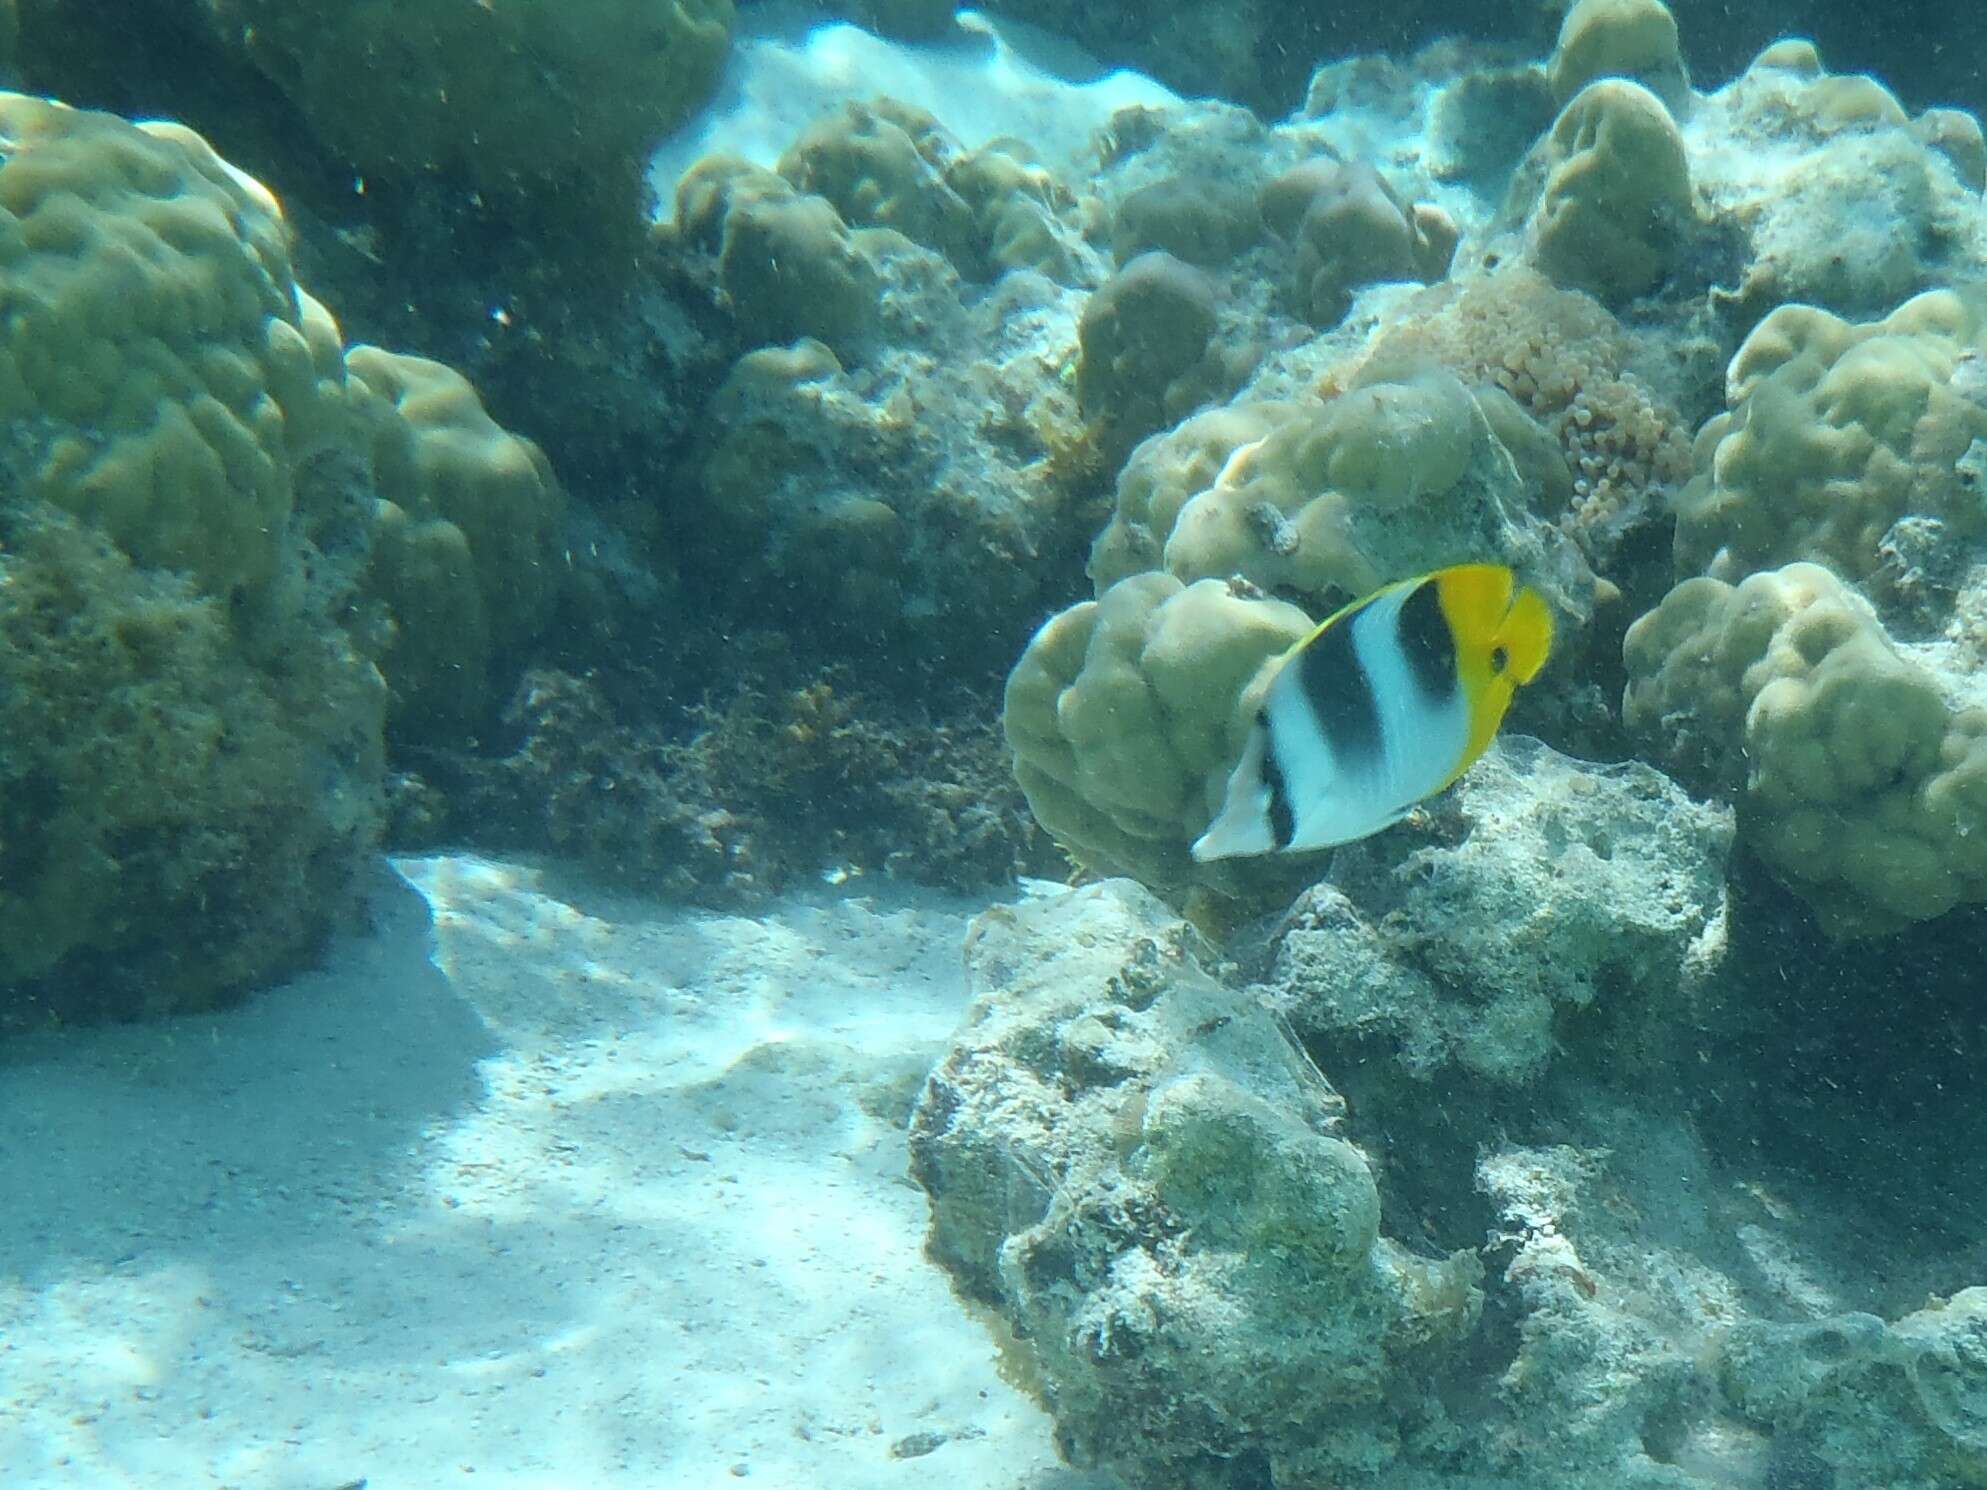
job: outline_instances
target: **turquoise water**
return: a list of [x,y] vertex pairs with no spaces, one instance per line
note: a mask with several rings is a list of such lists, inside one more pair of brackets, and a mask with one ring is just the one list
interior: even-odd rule
[[[833,12],[717,0],[25,3],[0,16],[0,1186],[0,1479],[32,1487],[953,1485],[969,1490],[1938,1489],[1987,1485],[1987,1230],[1979,951],[1987,893],[1987,92],[1971,13],[1597,0],[1547,7],[848,3]],[[1321,821],[1385,828],[1311,852],[1276,851]],[[1190,853],[1226,803],[1235,858]]]

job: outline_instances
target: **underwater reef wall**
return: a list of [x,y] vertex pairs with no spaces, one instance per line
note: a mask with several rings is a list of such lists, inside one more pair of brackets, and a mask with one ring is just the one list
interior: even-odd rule
[[[1833,1487],[1933,1490],[1984,1484],[1980,1111],[1968,1076],[1987,1041],[1969,976],[1983,918],[1981,466],[1979,285],[1987,276],[1987,159],[1973,115],[1908,111],[1874,78],[1829,74],[1810,41],[1781,40],[1715,93],[1690,89],[1677,22],[1656,0],[1585,0],[1536,65],[1443,51],[1322,68],[1297,116],[1270,129],[1209,103],[1119,118],[1095,189],[1125,289],[1108,315],[1151,317],[1153,353],[1118,325],[1078,349],[1101,362],[1084,418],[1144,437],[1104,448],[1116,494],[1089,553],[1090,590],[1041,626],[1008,676],[1004,720],[1019,779],[1047,830],[1095,882],[988,913],[968,944],[979,999],[913,1117],[914,1172],[932,1200],[931,1254],[999,1318],[1016,1373],[1055,1411],[1064,1452],[1146,1486]],[[1214,815],[1280,658],[1324,616],[1385,582],[1470,558],[1504,561],[1551,600],[1558,644],[1499,749],[1397,828],[1329,853],[1201,865],[1187,851]],[[1252,352],[1229,395],[1193,371],[1222,338]]]
[[0,1025],[200,1007],[279,973],[310,953],[347,907],[381,835],[385,738],[460,727],[495,707],[522,646],[545,618],[562,496],[541,454],[491,421],[468,384],[444,366],[343,343],[333,317],[294,282],[287,227],[275,198],[180,125],[140,125],[17,94],[0,95],[0,242],[7,261],[0,389],[8,433],[0,469],[0,1003]]
[[[274,6],[221,0],[147,15],[221,68],[257,157],[295,170],[292,211],[188,130],[0,96],[0,409],[0,1025],[199,1008],[281,973],[322,941],[386,833],[556,850],[676,895],[737,905],[827,870],[1011,887],[1052,835],[1086,883],[990,910],[966,950],[980,998],[911,1118],[915,1177],[932,1199],[931,1253],[995,1326],[1070,1455],[1156,1486],[1939,1490],[1987,1485],[1982,1019],[1974,986],[1987,895],[1986,145],[1977,116],[1826,65],[1813,40],[1778,39],[1713,90],[1691,86],[1704,12],[1642,0],[1586,0],[1510,41],[1404,44],[1437,10],[1386,13],[1386,36],[1329,29],[1309,6],[1181,6],[1131,36],[1117,7],[1016,6],[1120,60],[1166,55],[1186,89],[1295,68],[1288,118],[1214,100],[1121,111],[1078,173],[1011,135],[969,145],[935,115],[885,97],[848,100],[761,162],[715,153],[684,173],[659,224],[640,211],[640,156],[712,87],[736,20],[723,0],[642,8],[656,24],[609,56],[628,7]],[[1508,564],[1553,607],[1557,645],[1497,752],[1386,835],[1324,855],[1203,866],[1192,859],[1278,659],[1324,615],[1389,581],[1467,560]],[[29,80],[88,79],[84,10],[24,0],[15,63]],[[417,328],[424,357],[348,342],[297,269],[378,325]],[[861,19],[925,36],[948,6],[866,0]],[[1367,50],[1313,69],[1325,34]]]

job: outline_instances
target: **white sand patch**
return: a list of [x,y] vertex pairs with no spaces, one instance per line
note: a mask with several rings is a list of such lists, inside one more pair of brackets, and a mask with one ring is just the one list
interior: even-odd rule
[[797,898],[754,920],[657,906],[576,887],[549,872],[451,856],[405,861],[376,899],[374,933],[341,946],[330,967],[219,1016],[16,1040],[0,1056],[0,1482],[10,1487],[238,1486],[248,1490],[738,1486],[1070,1490],[1088,1481],[1056,1466],[1046,1417],[996,1375],[989,1339],[920,1254],[926,1203],[906,1177],[902,1114],[964,1005],[958,944],[973,906],[884,885],[874,895]]

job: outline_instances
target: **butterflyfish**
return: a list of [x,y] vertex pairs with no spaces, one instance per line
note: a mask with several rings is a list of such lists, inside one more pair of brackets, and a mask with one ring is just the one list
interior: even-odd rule
[[1502,565],[1467,564],[1396,582],[1333,614],[1283,656],[1227,784],[1222,810],[1191,849],[1196,861],[1331,847],[1376,834],[1458,779],[1490,744],[1519,686],[1532,681],[1546,660],[1553,636],[1552,614],[1543,598]]

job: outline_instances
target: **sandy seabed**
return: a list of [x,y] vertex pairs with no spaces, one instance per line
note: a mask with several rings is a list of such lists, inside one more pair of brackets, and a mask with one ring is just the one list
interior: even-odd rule
[[966,1002],[958,948],[975,905],[879,883],[793,898],[749,919],[656,904],[587,887],[557,870],[459,856],[399,860],[379,878],[368,935],[345,939],[319,971],[216,1016],[31,1037],[0,1047],[0,1478],[4,1486],[380,1490],[754,1486],[863,1490],[1087,1490],[1099,1483],[1058,1466],[1045,1415],[997,1374],[991,1340],[922,1255],[926,1200],[907,1177],[903,1115]]

